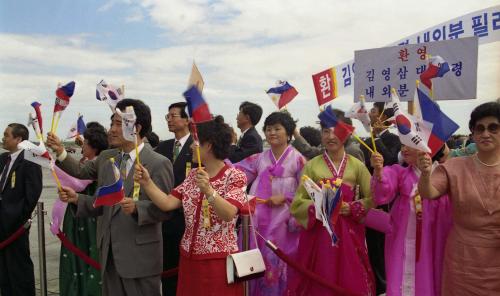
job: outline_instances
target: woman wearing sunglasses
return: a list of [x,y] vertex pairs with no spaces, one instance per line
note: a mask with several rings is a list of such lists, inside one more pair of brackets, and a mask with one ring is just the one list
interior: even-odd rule
[[442,295],[500,295],[500,104],[495,102],[489,102],[476,107],[471,114],[469,125],[473,139],[477,146],[477,153],[471,156],[454,158],[439,166],[431,173],[432,162],[428,154],[420,153],[417,165],[422,173],[418,187],[421,197],[433,199],[443,194],[449,195],[453,208],[453,225],[446,246],[443,272]]

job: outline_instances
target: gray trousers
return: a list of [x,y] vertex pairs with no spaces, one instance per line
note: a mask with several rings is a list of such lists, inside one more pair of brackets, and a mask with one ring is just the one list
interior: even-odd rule
[[106,269],[103,274],[102,296],[161,296],[161,279],[160,275],[147,277],[128,279],[130,278],[122,278],[118,273],[115,267],[112,255],[110,250]]

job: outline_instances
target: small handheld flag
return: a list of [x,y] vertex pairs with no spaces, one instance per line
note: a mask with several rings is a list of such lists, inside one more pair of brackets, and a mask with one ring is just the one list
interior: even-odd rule
[[429,59],[429,63],[427,68],[424,72],[420,74],[420,79],[423,84],[430,90],[432,90],[432,79],[438,77],[443,77],[446,73],[450,71],[450,68],[448,64],[442,57],[438,56],[434,56]]
[[188,83],[188,87],[195,86],[201,94],[203,90],[204,84],[203,78],[194,61],[193,60],[192,68]]
[[124,97],[123,89],[122,88],[118,88],[112,85],[107,83],[103,80],[102,80],[97,84],[96,89],[96,96],[97,100],[101,101],[105,101],[109,106],[114,113],[114,111],[117,103],[123,99]]
[[184,98],[185,97],[187,104],[189,115],[194,123],[200,123],[212,120],[213,119],[209,109],[208,105],[198,90],[195,86],[191,86],[188,90],[183,93]]
[[122,121],[122,127],[123,137],[128,141],[135,142],[136,140],[136,129],[135,125],[136,121],[136,117],[135,112],[132,106],[127,106],[125,111],[123,112],[119,109],[117,108],[115,109],[117,114],[121,117]]
[[[31,105],[35,110],[36,118],[36,122],[34,120],[33,123],[34,124],[36,123],[38,126],[38,130],[40,131],[40,134],[37,134],[37,136],[41,142],[43,139],[43,127],[42,122],[41,105],[40,103],[35,101],[36,102],[32,102]],[[33,125],[35,128],[36,128],[34,125]]]
[[332,109],[331,105],[328,105],[318,116],[323,126],[327,128],[333,128],[334,134],[338,137],[341,142],[345,142],[349,136],[353,133],[354,127],[343,122],[338,120]]
[[76,82],[72,81],[67,84],[63,86],[58,87],[56,91],[56,97],[54,107],[52,120],[51,131],[53,134],[57,129],[58,123],[60,119],[62,113],[66,108],[69,105],[70,99],[73,96],[75,87],[75,83]]
[[405,113],[402,108],[400,104],[399,98],[396,93],[396,91],[393,87],[392,91],[391,102],[391,106],[394,110],[395,123],[396,125],[401,143],[409,147],[430,153],[431,151],[427,145],[427,142],[429,138],[431,128],[424,122],[419,122],[416,118],[411,115]]
[[425,89],[417,87],[416,91],[417,97],[415,101],[417,102],[417,109],[419,109],[423,121],[430,123],[432,127],[430,135],[427,144],[431,151],[431,156],[435,155],[449,138],[459,129],[459,126],[442,111],[437,103],[432,100]]
[[70,139],[77,136],[82,135],[83,135],[86,129],[86,126],[84,121],[83,120],[83,115],[79,115],[77,121],[72,126],[69,132],[68,131],[67,139]]
[[114,176],[116,181],[112,184],[105,186],[99,187],[96,192],[96,198],[93,205],[95,209],[96,208],[102,206],[112,206],[116,204],[121,201],[124,197],[123,179],[121,178],[119,170],[115,164],[114,160],[112,157],[110,160]]
[[277,86],[269,89],[266,92],[270,97],[273,102],[280,110],[293,100],[298,93],[297,90],[286,81],[278,81]]

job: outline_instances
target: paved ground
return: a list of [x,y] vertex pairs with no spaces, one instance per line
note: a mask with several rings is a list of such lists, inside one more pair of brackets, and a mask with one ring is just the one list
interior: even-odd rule
[[[44,203],[44,207],[46,212],[44,225],[45,233],[45,245],[47,277],[47,285],[48,295],[59,295],[59,264],[60,244],[58,238],[52,235],[49,229],[49,224],[51,220],[51,210],[54,202],[57,197],[57,190],[56,185],[51,173],[48,169],[43,169],[43,179],[44,187],[39,201]],[[30,245],[31,255],[35,268],[35,278],[37,291],[39,291],[40,283],[39,258],[40,257],[39,252],[38,222],[35,216],[30,233]]]

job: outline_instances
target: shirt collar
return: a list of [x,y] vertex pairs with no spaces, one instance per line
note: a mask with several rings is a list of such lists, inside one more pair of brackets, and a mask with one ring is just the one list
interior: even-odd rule
[[[130,157],[130,160],[128,161],[135,162],[136,156],[135,150],[133,150],[128,153]],[[142,142],[138,147],[138,155],[141,152],[144,147],[144,142]],[[124,153],[125,152],[122,152],[122,156]]]
[[180,148],[182,149],[182,148],[187,141],[190,136],[190,133],[187,134],[181,138],[177,140],[177,139],[174,140],[174,144],[175,146],[175,141],[177,141],[181,144]]

